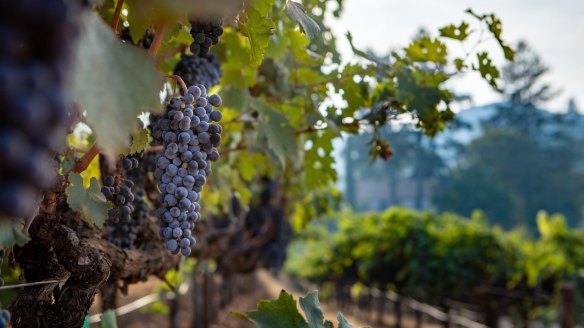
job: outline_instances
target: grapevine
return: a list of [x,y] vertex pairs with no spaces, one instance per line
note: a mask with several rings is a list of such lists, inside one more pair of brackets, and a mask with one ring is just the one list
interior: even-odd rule
[[[0,223],[1,249],[11,249],[9,262],[19,268],[26,289],[11,283],[1,289],[20,288],[8,311],[0,309],[0,326],[80,328],[99,291],[104,310],[118,308],[115,295],[128,293],[128,286],[155,277],[162,278],[185,262],[183,257],[196,256],[197,267],[215,268],[224,277],[266,267],[277,271],[282,267],[292,232],[290,221],[299,218],[303,200],[335,183],[333,140],[342,134],[378,129],[390,122],[392,113],[413,114],[427,134],[434,134],[450,120],[448,105],[454,96],[444,85],[452,75],[443,73],[476,70],[466,57],[451,61],[443,49],[441,38],[417,42],[392,54],[390,67],[370,58],[362,65],[341,64],[334,36],[324,23],[327,1],[315,2],[308,11],[297,1],[239,2],[228,10],[215,3],[211,6],[177,6],[166,1],[123,1],[27,0],[0,3]],[[386,141],[371,142],[373,157],[390,147]],[[499,28],[494,16],[476,16],[480,23],[494,26]],[[337,97],[349,107],[338,107],[328,100]],[[182,90],[174,90],[165,77],[172,77]],[[488,60],[479,61],[482,71],[491,68]],[[312,39],[321,24],[327,33]],[[146,128],[134,124],[138,117],[149,124]],[[222,98],[209,90],[218,90],[226,103],[221,112]],[[357,56],[370,56],[353,48]]]

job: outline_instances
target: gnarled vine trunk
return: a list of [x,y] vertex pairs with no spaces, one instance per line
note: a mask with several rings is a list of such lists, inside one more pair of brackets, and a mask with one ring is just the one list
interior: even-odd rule
[[48,206],[52,209],[37,216],[29,230],[31,241],[24,246],[15,248],[15,258],[22,270],[27,282],[56,280],[60,282],[25,288],[11,306],[13,327],[42,327],[77,328],[81,326],[95,296],[107,281],[108,285],[119,286],[123,291],[127,290],[127,285],[146,280],[151,274],[161,277],[169,270],[178,266],[180,258],[165,251],[163,243],[158,234],[156,222],[149,220],[142,222],[143,243],[138,250],[124,250],[103,239],[99,228],[88,222],[78,213],[69,209],[62,191],[57,194],[57,206]]

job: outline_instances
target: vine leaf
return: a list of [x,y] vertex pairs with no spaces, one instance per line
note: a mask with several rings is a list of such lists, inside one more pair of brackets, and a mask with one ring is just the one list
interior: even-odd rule
[[161,75],[157,72],[153,61],[144,51],[128,45],[123,44],[116,39],[111,30],[97,15],[90,13],[82,20],[85,24],[78,45],[74,75],[71,91],[75,99],[86,113],[87,123],[92,127],[102,151],[111,157],[124,151],[130,146],[129,135],[135,130],[137,117],[142,112],[157,112],[161,110],[159,95],[163,81]]
[[345,318],[343,314],[339,312],[337,316],[337,320],[339,321],[339,325],[338,328],[353,328],[353,324],[352,326]]
[[[253,323],[257,328],[272,328],[276,327],[281,328],[334,328],[333,323],[325,319],[318,299],[318,292],[314,291],[308,294],[304,297],[300,297],[300,305],[306,316],[308,323],[300,313],[292,295],[282,290],[277,300],[267,301],[260,301],[256,310],[244,313],[234,312],[230,313],[235,317],[247,320]],[[353,326],[347,322],[343,315],[339,312],[337,318],[339,322],[338,328],[353,328]]]
[[0,218],[0,245],[7,248],[12,246],[15,244],[21,246],[28,242],[29,239],[24,235],[21,231],[20,223],[11,219]]
[[494,88],[497,89],[497,80],[500,76],[500,73],[496,66],[495,67],[487,52],[482,52],[478,53],[477,52],[478,66],[473,65],[473,69],[480,72],[481,76]]
[[289,18],[296,22],[300,24],[306,35],[310,39],[314,38],[314,35],[321,32],[319,25],[307,14],[306,9],[303,4],[290,0],[288,0],[286,4],[286,10]]
[[132,144],[127,151],[121,154],[125,156],[137,153],[139,153],[145,149],[149,144],[150,141],[149,136],[150,134],[148,129],[142,128],[136,133],[132,136]]
[[73,210],[85,213],[91,220],[94,223],[99,226],[102,226],[105,222],[107,218],[107,213],[109,206],[105,196],[101,193],[98,182],[96,178],[91,178],[89,188],[85,189],[83,186],[83,177],[79,174],[74,173],[69,175],[70,184],[66,190],[68,204]]
[[243,35],[245,35],[249,40],[251,48],[251,63],[254,67],[258,67],[262,63],[266,48],[269,44],[270,38],[272,36],[275,25],[271,19],[262,15],[259,11],[254,8],[249,8],[246,12],[247,16],[245,20],[240,21],[239,27]]
[[260,301],[256,310],[244,313],[232,312],[232,315],[242,319],[245,319],[253,323],[256,327],[263,328],[272,328],[276,327],[285,328],[309,328],[309,326],[297,309],[296,302],[292,295],[282,290],[277,300],[267,301]]
[[317,290],[309,293],[304,297],[300,297],[299,302],[301,307],[304,312],[309,325],[312,328],[326,328],[324,321],[324,315],[320,307]]
[[440,29],[440,35],[443,37],[450,38],[455,40],[464,41],[470,34],[469,29],[468,31],[469,25],[469,24],[465,22],[463,22],[458,26],[453,25],[455,24],[451,24]]
[[267,145],[272,152],[276,155],[282,165],[285,166],[286,157],[296,149],[296,135],[286,116],[279,112],[271,108],[263,102],[255,99],[252,103],[252,107],[256,109],[260,114],[260,126],[258,136],[261,139],[267,139]]
[[419,39],[414,41],[405,49],[408,57],[410,59],[413,61],[422,62],[435,62],[443,64],[446,64],[447,47],[443,43],[436,39],[433,39],[429,37],[423,37]]

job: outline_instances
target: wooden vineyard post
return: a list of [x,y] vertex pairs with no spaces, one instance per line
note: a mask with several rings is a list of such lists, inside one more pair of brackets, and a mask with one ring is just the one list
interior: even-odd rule
[[423,313],[420,311],[416,309],[414,313],[415,317],[415,327],[417,328],[421,328],[423,324]]
[[208,305],[209,314],[208,317],[210,323],[216,320],[218,311],[217,306],[218,308],[218,300],[217,298],[218,294],[216,291],[215,274],[207,271],[205,273],[206,276]]
[[394,303],[394,309],[396,321],[394,327],[397,328],[401,328],[402,326],[402,307],[401,296],[398,296],[398,297]]
[[174,328],[178,328],[180,324],[179,312],[180,310],[180,295],[178,292],[174,292],[174,296],[170,301],[169,322],[169,327]]
[[103,313],[108,310],[112,310],[117,308],[117,302],[118,294],[117,292],[118,288],[115,283],[111,283],[108,281],[100,288],[101,298],[101,308]]
[[563,328],[572,328],[576,326],[577,322],[577,309],[575,289],[575,283],[570,281],[563,281],[561,287],[560,293],[559,316],[560,326]]
[[381,327],[384,323],[384,319],[383,321],[385,309],[385,300],[386,300],[385,296],[382,292],[378,292],[380,293],[377,293],[377,314],[376,323]]
[[201,285],[203,294],[202,300],[203,299],[202,310],[203,326],[201,327],[208,328],[210,321],[210,314],[212,305],[209,303],[211,302],[209,290],[208,273],[206,268],[203,268],[202,281]]
[[201,267],[198,261],[194,270],[192,285],[193,291],[194,316],[192,324],[192,328],[200,328],[204,327],[203,314],[203,304],[204,302],[202,298],[203,294],[202,293],[202,286],[201,281],[202,279],[201,274],[201,270],[200,272]]
[[446,312],[446,320],[444,321],[442,326],[446,328],[450,327],[451,323],[451,310],[449,306],[445,306],[444,309],[445,314]]

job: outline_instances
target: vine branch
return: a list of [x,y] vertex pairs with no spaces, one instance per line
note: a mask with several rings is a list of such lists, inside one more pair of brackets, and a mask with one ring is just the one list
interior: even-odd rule
[[85,154],[84,156],[75,162],[75,166],[73,167],[72,171],[76,173],[80,173],[86,170],[89,166],[92,161],[99,153],[100,152],[99,147],[95,142],[91,147]]
[[150,48],[149,49],[149,54],[154,57],[157,53],[164,39],[166,32],[168,28],[168,22],[167,24],[166,22],[161,24],[155,35]]
[[163,61],[174,56],[175,55],[184,52],[186,49],[186,44],[182,44],[180,45],[174,49],[169,50],[162,54],[156,57],[156,65],[158,65]]
[[118,23],[119,25],[120,15],[123,7],[124,1],[125,0],[118,0],[117,4],[116,5],[114,14],[112,20],[111,26],[114,31],[117,31]]

